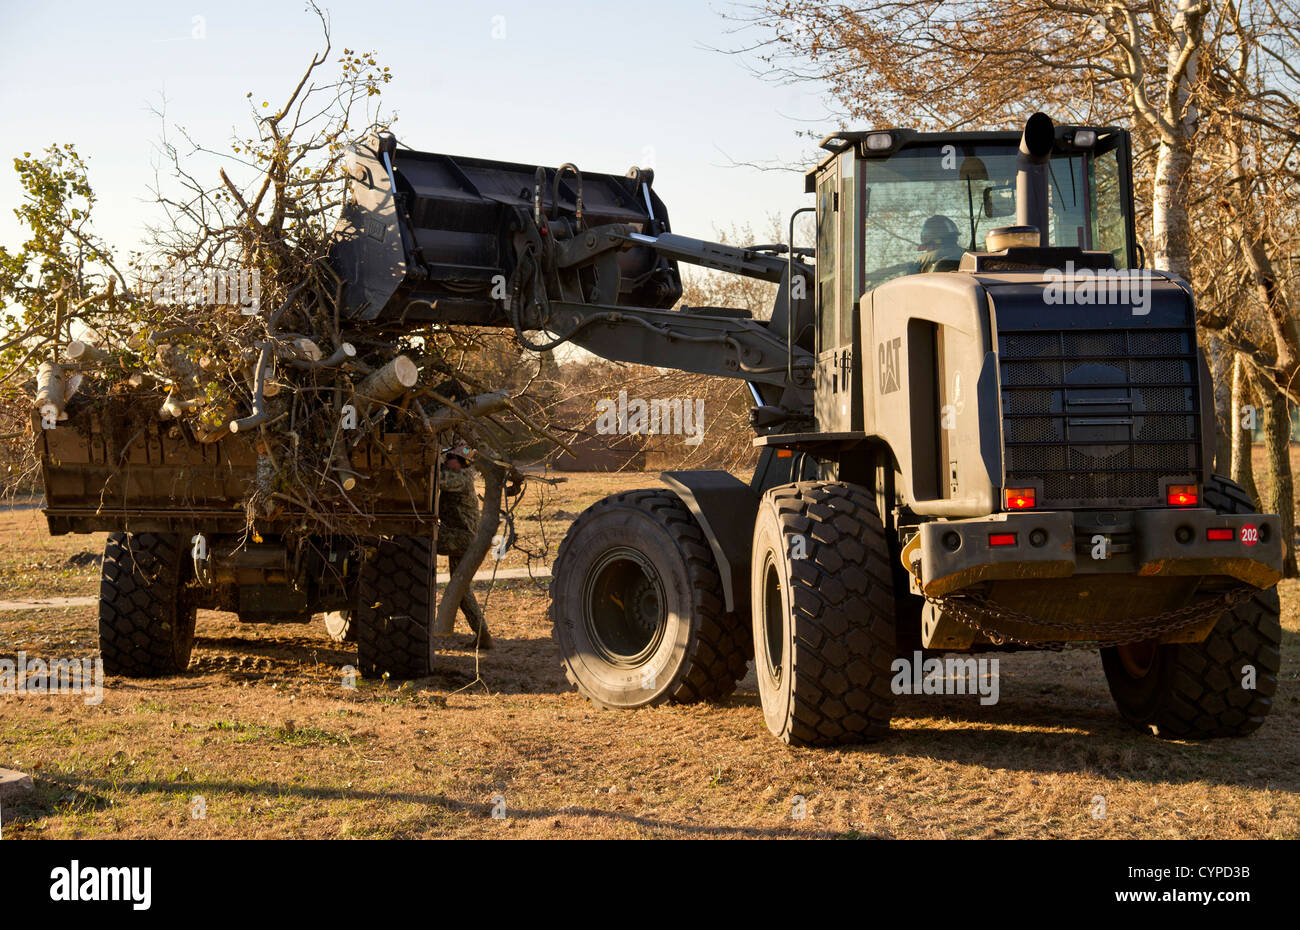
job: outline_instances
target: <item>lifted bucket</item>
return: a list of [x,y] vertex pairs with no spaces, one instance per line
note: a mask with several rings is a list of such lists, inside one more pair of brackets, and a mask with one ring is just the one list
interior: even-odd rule
[[[529,165],[398,149],[392,134],[379,134],[352,148],[348,161],[351,195],[337,223],[331,256],[336,269],[346,282],[343,311],[352,322],[371,322],[387,329],[428,322],[509,325],[503,311],[502,286],[514,269],[516,217],[521,211],[541,214],[549,223],[576,226],[579,210],[584,227],[618,223],[650,236],[669,231],[667,209],[652,189],[653,171],[633,168],[627,176],[581,173],[568,164],[559,170]],[[626,249],[618,257],[623,282],[617,303],[667,309],[680,298],[681,286],[676,264],[645,245]]]

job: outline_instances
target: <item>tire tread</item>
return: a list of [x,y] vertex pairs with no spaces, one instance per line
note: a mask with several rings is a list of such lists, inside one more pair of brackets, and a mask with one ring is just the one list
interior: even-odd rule
[[374,555],[366,560],[359,574],[357,609],[353,620],[362,677],[376,679],[387,673],[391,679],[408,680],[429,675],[429,629],[433,613],[435,557],[430,539],[422,537],[395,537],[381,540]]
[[[571,525],[556,554],[555,573],[559,576],[584,523],[614,508],[633,508],[650,516],[665,529],[682,556],[690,582],[692,603],[691,632],[684,659],[675,676],[675,681],[649,704],[715,702],[728,698],[744,675],[753,650],[749,632],[743,620],[726,611],[724,594],[713,551],[697,521],[678,495],[667,489],[639,489],[611,495],[594,504]],[[566,648],[560,637],[556,601],[552,599],[550,610],[553,638],[563,657]],[[567,660],[563,666],[568,682],[582,690],[580,682]]]
[[101,571],[98,625],[100,652],[106,674],[137,678],[177,674],[187,669],[192,648],[196,607],[184,592],[184,562],[186,555],[181,537],[173,534],[129,533],[117,532],[108,536]]

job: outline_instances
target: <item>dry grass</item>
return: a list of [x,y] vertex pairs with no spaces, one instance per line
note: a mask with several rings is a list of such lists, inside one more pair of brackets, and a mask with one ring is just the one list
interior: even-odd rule
[[106,534],[49,536],[45,517],[34,502],[0,505],[0,601],[29,597],[76,596],[97,593],[99,580],[98,560],[102,555]]
[[[435,676],[399,690],[362,682],[355,691],[342,687],[341,671],[355,656],[329,642],[320,626],[243,626],[227,615],[203,613],[191,672],[158,681],[109,680],[102,705],[86,707],[79,697],[0,697],[0,764],[35,774],[36,794],[4,812],[4,836],[13,837],[834,836],[929,837],[1300,837],[1300,582],[1284,583],[1284,671],[1272,718],[1249,739],[1198,744],[1159,742],[1125,728],[1112,706],[1096,655],[1013,655],[1001,659],[1000,703],[982,708],[974,697],[903,697],[891,738],[877,745],[841,750],[788,750],[767,735],[752,686],[721,706],[667,707],[624,713],[600,711],[566,688],[546,621],[544,590],[526,583],[498,584],[487,603],[499,646],[475,660],[464,633],[451,638]],[[19,593],[93,593],[90,568],[60,568],[70,554],[99,547],[85,536],[49,540],[31,512],[1,514],[0,599]],[[0,655],[80,656],[94,653],[94,609],[0,614]],[[654,485],[653,475],[579,476],[559,487],[551,508],[575,513],[611,489]],[[791,798],[805,797],[807,818],[793,820]],[[505,798],[505,820],[489,816],[497,795]],[[1105,818],[1093,819],[1097,795],[1105,797]],[[207,817],[191,816],[201,795]]]

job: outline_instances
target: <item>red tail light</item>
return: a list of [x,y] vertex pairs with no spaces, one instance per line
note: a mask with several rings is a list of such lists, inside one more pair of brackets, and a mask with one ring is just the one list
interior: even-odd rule
[[1235,538],[1235,530],[1232,528],[1208,528],[1206,534],[1207,541],[1233,541]]
[[1199,502],[1198,486],[1194,485],[1171,485],[1167,487],[1166,497],[1168,506],[1175,507],[1183,507],[1196,506]]
[[1009,488],[1005,490],[1005,505],[1007,509],[1029,509],[1036,506],[1036,490],[1032,488]]
[[994,547],[1003,546],[1014,546],[1017,542],[1017,537],[1015,533],[990,533],[988,538],[990,546]]

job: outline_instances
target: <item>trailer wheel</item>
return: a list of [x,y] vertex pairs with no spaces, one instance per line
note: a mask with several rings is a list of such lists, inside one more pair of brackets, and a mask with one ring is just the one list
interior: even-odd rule
[[[1163,738],[1196,739],[1245,736],[1259,728],[1270,710],[1277,685],[1280,662],[1280,604],[1276,588],[1257,592],[1223,614],[1207,639],[1199,643],[1158,644],[1153,642],[1102,649],[1101,657],[1109,688],[1122,716],[1135,727]],[[1205,489],[1205,501],[1220,513],[1256,513],[1255,504],[1240,486],[1216,475]]]
[[421,537],[395,537],[380,541],[376,553],[365,561],[359,573],[357,608],[352,620],[355,627],[360,673],[367,678],[380,678],[386,673],[393,679],[413,679],[429,675],[429,631],[432,624],[436,562],[430,539]]
[[353,620],[354,611],[350,609],[330,611],[324,614],[324,623],[327,634],[332,641],[338,643],[355,643],[357,639],[356,625]]
[[741,617],[728,613],[714,556],[698,523],[677,495],[663,488],[624,492],[603,499],[584,512],[570,528],[558,552],[551,587],[550,618],[568,679],[584,696],[605,707],[627,709],[672,701],[683,703],[720,700],[731,694],[745,673],[750,654],[749,637]]
[[885,535],[871,492],[844,482],[806,482],[774,488],[764,495],[756,521],[751,562],[751,596],[756,673],[765,721],[770,731],[788,745],[813,746],[858,743],[880,738],[888,731],[894,703],[891,682],[896,643],[893,578]]
[[102,565],[98,623],[100,650],[105,673],[135,678],[168,675],[186,671],[192,651],[198,602],[186,586],[193,569],[181,535],[112,533],[108,538]]

